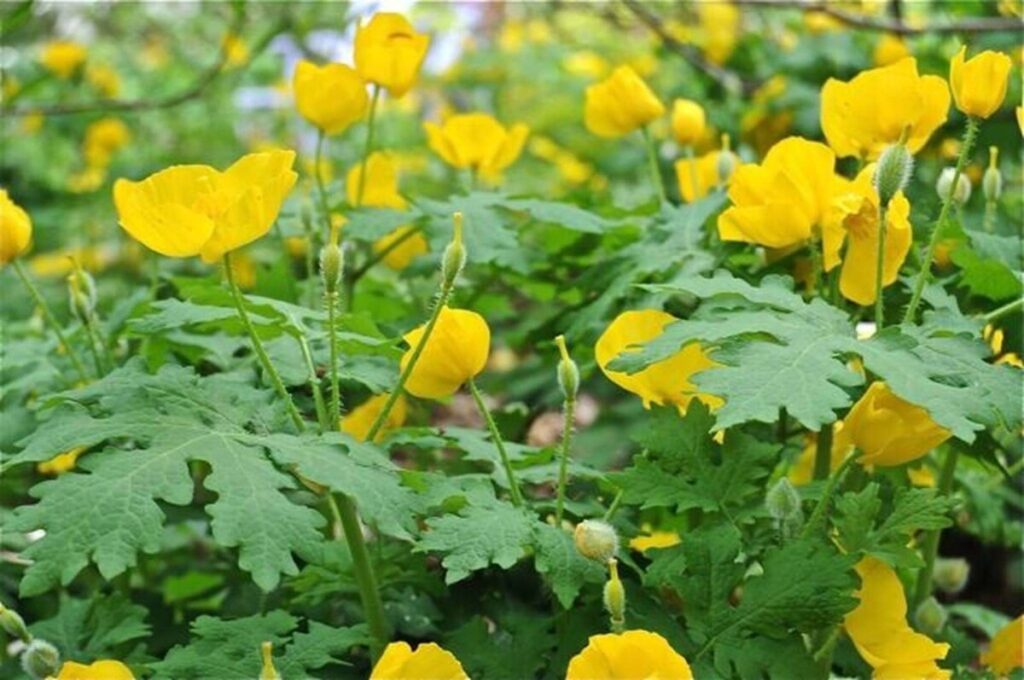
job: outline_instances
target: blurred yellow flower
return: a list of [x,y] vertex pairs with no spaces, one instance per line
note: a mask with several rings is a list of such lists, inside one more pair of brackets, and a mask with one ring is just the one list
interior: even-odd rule
[[876,44],[873,54],[873,62],[876,67],[884,67],[895,63],[911,55],[910,51],[902,37],[890,33],[886,33],[881,36]]
[[809,34],[819,35],[844,29],[845,25],[835,17],[823,11],[808,11],[803,14],[803,23]]
[[692,147],[704,138],[706,127],[706,116],[703,107],[695,101],[686,99],[676,99],[673,103],[671,119],[672,131],[677,143],[685,147]]
[[413,260],[429,251],[429,245],[422,233],[409,224],[398,228],[374,242],[373,249],[375,253],[386,253],[383,258],[383,262],[391,269],[398,271],[405,269]]
[[[813,479],[814,467],[817,450],[818,432],[807,432],[805,436],[805,445],[800,455],[787,472],[787,477],[793,485],[798,486],[810,483]],[[842,434],[842,421],[823,427],[832,427],[834,435],[830,459],[830,472],[834,472],[839,467],[850,452],[851,447],[846,436]]]
[[592,177],[594,173],[593,166],[580,159],[571,151],[559,145],[549,138],[541,136],[532,136],[529,147],[530,152],[536,156],[552,163],[566,182],[572,185],[582,184]]
[[70,79],[86,61],[87,53],[86,47],[74,41],[60,40],[48,42],[44,47],[40,59],[43,66],[57,77],[63,79]]
[[256,286],[257,270],[254,260],[245,252],[239,250],[231,260],[232,273],[239,288],[243,290],[251,290]]
[[885,563],[870,557],[859,562],[856,569],[861,579],[861,588],[854,594],[860,601],[857,607],[845,616],[844,626],[860,655],[874,670],[873,678],[894,680],[910,678],[917,680],[943,680],[950,677],[950,673],[939,668],[935,661],[945,658],[949,648],[948,644],[934,642],[925,635],[915,632],[906,621],[907,606],[903,587],[896,573]]
[[[435,327],[406,383],[405,388],[409,393],[422,398],[438,399],[451,396],[466,382],[481,372],[487,363],[490,345],[490,330],[484,318],[475,312],[450,308],[446,306],[441,311]],[[405,369],[425,330],[425,324],[407,333],[403,337],[409,348],[401,359],[401,371]]]
[[240,36],[232,32],[229,32],[224,35],[221,48],[225,56],[225,62],[230,67],[236,67],[245,64],[249,59],[249,49],[244,39]]
[[297,64],[293,77],[293,86],[297,109],[302,117],[328,135],[339,134],[364,116],[368,106],[368,98],[364,81],[355,70],[344,64],[331,63],[319,66],[305,59]]
[[730,2],[719,0],[702,0],[697,7],[700,30],[699,43],[705,57],[714,64],[724,64],[732,54],[740,34],[741,22],[741,15],[739,9]]
[[603,77],[608,73],[610,66],[607,60],[599,54],[589,50],[583,50],[571,54],[563,60],[562,65],[565,71],[571,74],[595,80]]
[[875,159],[886,146],[899,141],[905,129],[910,129],[905,145],[914,154],[925,145],[932,133],[947,120],[950,96],[946,82],[938,76],[918,75],[916,59],[908,57],[891,65],[862,72],[848,82],[829,78],[821,91],[821,125],[829,144],[839,157],[854,156]]
[[857,461],[863,465],[896,466],[918,459],[951,437],[951,433],[935,423],[924,409],[904,400],[892,392],[884,382],[875,381],[852,408],[843,422],[843,431],[850,441],[862,454]]
[[246,155],[223,172],[206,165],[188,165],[172,166],[138,182],[120,179],[114,184],[114,200],[121,226],[134,238],[153,251],[169,257],[188,257],[200,255],[205,262],[214,262],[229,252],[258,239],[270,229],[285,199],[295,183],[297,175],[292,169],[296,153],[288,149]]
[[619,678],[642,678],[646,680],[692,680],[693,676],[687,661],[669,645],[666,639],[659,634],[643,630],[632,630],[622,633],[590,636],[586,647],[571,659],[565,680],[609,680]]
[[732,175],[728,194],[732,204],[719,218],[717,224],[720,237],[726,241],[739,241],[758,244],[774,248],[781,248],[802,243],[813,236],[816,227],[820,227],[831,208],[833,194],[835,155],[826,145],[796,137],[788,137],[772,147],[761,164],[742,164]]
[[32,222],[27,212],[12,201],[5,189],[0,189],[0,266],[6,265],[28,249],[32,235]]
[[34,275],[42,277],[62,277],[74,271],[76,262],[84,269],[91,272],[100,271],[111,265],[117,258],[117,251],[108,245],[91,245],[80,247],[72,247],[49,251],[35,255],[28,262],[30,269]]
[[995,359],[995,364],[1005,364],[1020,368],[1024,368],[1024,362],[1019,355],[1013,352],[1003,352],[1004,335],[1004,331],[989,324],[983,328],[983,337],[988,343]]
[[395,98],[401,97],[415,84],[430,41],[429,36],[416,33],[413,27],[405,17],[396,13],[383,12],[375,14],[367,24],[362,24],[357,28],[354,51],[355,68],[363,79],[385,88]]
[[107,168],[113,155],[130,141],[132,135],[124,122],[117,118],[111,117],[106,117],[92,123],[87,127],[82,147],[87,166],[95,168]]
[[679,534],[674,531],[646,531],[645,534],[636,536],[629,541],[629,547],[632,549],[642,553],[650,549],[662,548],[666,548],[678,545],[681,541]]
[[619,66],[605,80],[587,87],[585,96],[584,121],[587,128],[593,134],[608,138],[620,137],[641,128],[664,114],[666,109],[643,80],[628,66]]
[[121,83],[120,78],[116,70],[111,67],[106,65],[97,64],[88,66],[85,73],[86,79],[92,87],[94,87],[104,98],[114,98],[120,93]]
[[1007,675],[1015,669],[1024,667],[1024,616],[1019,616],[1001,629],[992,639],[987,650],[980,655],[980,662],[1001,677]]
[[[370,429],[389,398],[389,394],[385,393],[372,397],[342,417],[340,426],[342,431],[349,434],[359,441],[365,441]],[[386,420],[374,440],[379,441],[385,437],[388,431],[401,427],[405,422],[407,415],[407,402],[404,396],[400,395],[396,400]]]
[[485,177],[495,179],[519,157],[530,130],[525,124],[517,123],[507,129],[490,115],[478,113],[452,115],[440,126],[429,121],[424,124],[430,148],[446,162],[456,168],[472,168]]
[[87,165],[85,168],[68,176],[67,183],[68,190],[72,193],[86,193],[95,191],[101,187],[106,179],[107,174],[107,170],[106,166]]
[[414,651],[407,642],[395,642],[389,644],[371,673],[370,680],[470,680],[457,658],[451,653],[434,643],[420,644]]
[[38,473],[50,475],[58,475],[74,469],[78,458],[86,449],[86,447],[77,447],[65,452],[57,455],[48,460],[37,463],[36,468]]
[[65,662],[62,666],[56,680],[135,680],[132,672],[125,664],[115,660],[100,660],[88,665],[82,664],[71,661]]
[[719,170],[719,164],[722,154],[729,154],[738,166],[739,158],[732,151],[712,151],[694,159],[683,158],[676,161],[675,166],[680,194],[686,202],[690,203],[706,196],[714,189],[720,185],[727,186],[728,180],[722,183]]
[[640,397],[645,408],[650,408],[650,404],[674,405],[683,413],[693,398],[698,398],[712,408],[716,408],[724,402],[717,396],[698,393],[690,379],[695,373],[718,366],[697,343],[691,343],[672,356],[633,374],[608,369],[608,365],[621,354],[636,350],[636,346],[643,344],[661,335],[665,327],[676,319],[668,313],[658,310],[623,311],[606,329],[595,344],[595,358],[600,368],[607,378],[622,388]]
[[386,208],[401,210],[407,208],[407,203],[399,192],[398,167],[390,153],[375,150],[366,160],[366,173],[362,188],[362,201],[359,200],[360,180],[362,173],[362,163],[356,163],[346,175],[346,194],[349,204],[355,206]]
[[907,468],[907,475],[910,482],[913,486],[932,488],[936,487],[936,479],[933,470],[925,464],[919,466]]
[[950,68],[949,82],[957,108],[966,115],[984,119],[992,115],[1002,104],[1006,96],[1008,75],[1012,66],[1010,58],[1003,53],[986,50],[966,61],[966,45],[953,58]]

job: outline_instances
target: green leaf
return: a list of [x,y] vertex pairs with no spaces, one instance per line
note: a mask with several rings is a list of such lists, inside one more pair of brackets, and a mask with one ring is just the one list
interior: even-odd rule
[[64,659],[73,659],[82,663],[101,658],[116,657],[119,645],[150,636],[150,627],[145,621],[148,611],[145,607],[134,604],[123,595],[106,595],[90,599],[82,599],[62,597],[59,610],[55,616],[28,626],[33,635],[46,640],[56,645]]
[[420,541],[417,550],[443,553],[442,565],[447,569],[446,583],[451,584],[468,577],[471,572],[485,568],[492,563],[506,569],[513,565],[526,554],[526,549],[533,537],[533,521],[527,513],[506,502],[497,501],[489,507],[468,506],[461,514],[440,516],[427,521],[427,528]]
[[521,612],[514,609],[503,613],[496,626],[494,621],[478,615],[451,633],[445,641],[445,647],[455,654],[469,675],[480,680],[521,680],[526,677],[538,677],[536,672],[544,666],[546,657],[556,643],[556,636],[551,634],[549,620],[532,612]]
[[582,556],[576,548],[572,535],[566,531],[538,521],[535,525],[535,542],[536,548],[535,565],[538,572],[545,575],[563,608],[569,609],[586,583],[599,584],[605,580],[605,569],[595,561]]

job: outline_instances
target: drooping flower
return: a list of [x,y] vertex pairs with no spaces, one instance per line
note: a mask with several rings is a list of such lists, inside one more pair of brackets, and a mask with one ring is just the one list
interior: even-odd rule
[[[876,277],[879,228],[878,194],[873,184],[874,164],[870,164],[862,170],[852,182],[839,177],[836,180],[836,191],[830,223],[826,228],[834,236],[825,241],[826,248],[823,257],[825,270],[830,271],[841,262],[839,251],[844,239],[848,244],[843,258],[839,289],[846,298],[860,305],[871,305],[876,299]],[[912,245],[913,235],[909,218],[910,204],[901,190],[891,200],[886,211],[887,231],[883,261],[882,286],[887,286],[895,282],[899,271]]]
[[704,137],[706,126],[706,115],[702,106],[696,101],[685,99],[676,99],[673,103],[671,121],[673,134],[679,145],[692,147]]
[[664,114],[666,109],[638,74],[630,66],[620,66],[606,79],[587,87],[585,97],[584,122],[590,132],[601,137],[612,138],[623,136],[641,128]]
[[826,145],[796,137],[788,137],[771,148],[761,164],[742,164],[732,175],[728,194],[732,204],[718,219],[718,231],[722,240],[749,242],[775,248],[782,248],[799,244],[810,238],[821,225],[830,211],[833,197],[835,155]]
[[[389,394],[385,393],[372,397],[342,417],[341,422],[341,431],[349,434],[357,440],[365,441],[370,429],[389,398]],[[396,400],[388,416],[374,440],[379,441],[385,437],[388,431],[401,427],[405,422],[407,415],[407,402],[404,396],[400,395]]]
[[952,433],[935,423],[924,409],[897,396],[884,382],[875,381],[852,408],[844,420],[843,431],[853,445],[863,453],[857,461],[864,465],[895,466],[920,458],[949,438]]
[[698,393],[690,378],[697,372],[711,368],[717,365],[697,343],[691,343],[672,356],[633,374],[612,370],[607,367],[619,355],[634,350],[634,346],[645,343],[659,336],[667,325],[677,319],[660,310],[623,311],[607,328],[598,340],[595,347],[595,358],[602,372],[612,381],[624,389],[641,397],[645,408],[649,408],[651,404],[674,405],[683,413],[693,398],[697,398],[714,408],[724,403],[717,396]]
[[845,617],[844,626],[860,655],[874,670],[873,678],[895,680],[902,678],[913,678],[921,680],[944,680],[950,677],[950,672],[939,668],[935,662],[946,657],[949,648],[948,644],[934,642],[926,636],[913,630],[906,621],[907,606],[903,587],[896,573],[885,563],[869,556],[855,566],[861,580],[861,588],[854,594],[860,601],[859,605]]
[[472,168],[485,177],[496,178],[519,157],[529,133],[529,128],[520,122],[507,128],[490,115],[482,113],[452,114],[440,126],[428,121],[424,125],[430,148],[447,163],[456,168]]
[[434,643],[419,644],[414,651],[407,642],[395,642],[389,644],[371,673],[370,680],[470,680],[455,655]]
[[949,81],[956,107],[966,115],[984,119],[992,115],[1002,104],[1006,96],[1008,75],[1012,67],[1011,59],[1006,54],[987,50],[966,61],[966,45],[954,57],[951,63]]
[[5,189],[0,189],[0,266],[6,265],[28,249],[32,235],[32,222],[27,212],[12,201]]
[[288,149],[246,155],[223,172],[206,165],[188,165],[172,166],[138,182],[120,179],[114,184],[114,200],[121,226],[134,238],[153,251],[169,257],[188,257],[200,255],[205,262],[214,262],[229,252],[258,239],[270,229],[298,176],[292,169],[296,153]]
[[916,60],[911,56],[888,66],[863,71],[848,82],[829,79],[821,91],[821,125],[829,144],[839,157],[854,156],[875,159],[887,146],[899,142],[906,128],[908,132],[905,144],[911,153],[915,153],[925,145],[932,133],[947,120],[950,96],[946,83],[940,76],[918,75]]
[[346,130],[349,126],[363,117],[368,107],[368,98],[364,81],[355,70],[345,64],[331,63],[319,66],[305,59],[297,64],[293,78],[293,87],[297,109],[302,117],[328,135],[336,135]]
[[620,678],[642,678],[646,680],[692,680],[693,676],[686,659],[672,648],[664,637],[656,633],[643,630],[633,630],[622,633],[590,636],[586,647],[571,659],[565,680],[608,680]]
[[122,662],[114,660],[100,660],[88,665],[68,661],[63,664],[56,680],[135,680],[131,670]]
[[363,79],[387,89],[390,95],[396,98],[403,96],[415,83],[430,42],[429,36],[417,33],[406,17],[398,13],[382,12],[374,15],[369,22],[357,28],[354,49],[355,69]]
[[43,66],[57,77],[65,80],[71,78],[85,62],[87,57],[86,47],[74,41],[62,40],[57,40],[48,43],[43,49],[40,59]]
[[987,650],[981,654],[980,662],[1001,677],[1018,668],[1024,668],[1024,614],[1013,620],[999,631],[992,639]]
[[90,124],[86,130],[82,148],[87,165],[94,168],[107,168],[113,155],[130,141],[131,134],[127,126],[122,120],[112,117],[105,117]]
[[902,37],[890,33],[886,33],[881,36],[876,44],[873,54],[873,62],[876,67],[882,67],[890,65],[899,61],[911,55],[910,51]]
[[[417,397],[439,399],[452,395],[466,382],[481,372],[487,363],[490,346],[490,330],[484,318],[475,312],[446,307],[441,310],[436,324],[405,386],[407,391]],[[424,324],[402,336],[409,346],[401,361],[401,371],[405,369],[426,328]]]

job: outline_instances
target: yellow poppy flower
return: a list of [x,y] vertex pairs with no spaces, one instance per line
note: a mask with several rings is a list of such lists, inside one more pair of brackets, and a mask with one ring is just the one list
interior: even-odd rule
[[671,122],[673,134],[679,145],[692,147],[704,137],[706,129],[706,115],[702,106],[695,101],[684,99],[676,99],[673,103]]
[[112,68],[106,65],[90,65],[86,70],[85,75],[88,82],[93,87],[104,97],[111,98],[115,97],[120,93],[121,82],[118,73]]
[[719,0],[702,0],[697,7],[700,34],[699,43],[704,56],[713,63],[721,65],[725,63],[732,54],[740,36],[741,20],[740,10],[732,3]]
[[402,97],[415,83],[430,42],[428,35],[417,33],[405,17],[396,13],[381,12],[374,15],[368,23],[357,28],[354,49],[355,69],[363,79],[386,88],[394,98]]
[[1001,629],[993,638],[987,650],[981,654],[979,661],[999,676],[1008,675],[1012,670],[1024,667],[1024,616],[1019,616]]
[[739,158],[731,151],[719,151],[715,150],[694,159],[683,158],[676,161],[675,166],[680,194],[686,202],[693,202],[708,195],[714,189],[720,185],[725,185],[729,182],[722,182],[719,173],[719,163],[722,153],[729,154],[738,165]]
[[845,616],[844,626],[860,655],[874,670],[873,678],[935,680],[948,678],[950,673],[939,668],[935,661],[945,658],[949,648],[948,644],[934,642],[925,635],[915,632],[906,621],[907,606],[903,587],[896,573],[888,565],[874,558],[865,558],[855,567],[861,579],[861,588],[854,594],[860,601],[857,607]]
[[26,211],[12,201],[5,189],[0,189],[0,266],[7,264],[28,249],[32,235],[32,221]]
[[665,111],[663,104],[630,66],[619,66],[605,80],[587,87],[585,96],[584,121],[587,129],[593,134],[607,138],[619,137],[639,129],[663,115]]
[[66,452],[59,454],[48,460],[37,463],[36,468],[39,473],[51,475],[58,475],[74,469],[78,458],[86,449],[85,447],[76,447]]
[[224,37],[222,41],[222,50],[225,55],[226,64],[230,67],[236,67],[245,64],[249,59],[249,49],[247,44],[241,36],[232,32],[228,32]]
[[[484,318],[474,312],[446,307],[442,309],[436,324],[405,386],[407,391],[417,397],[439,399],[452,395],[467,381],[481,372],[487,363],[490,345],[490,330]],[[424,324],[403,336],[409,348],[401,359],[401,371],[405,369],[426,328]]]
[[92,123],[87,127],[83,143],[83,154],[88,166],[94,168],[105,168],[109,165],[111,157],[131,140],[131,134],[124,122],[117,118],[111,117],[106,117]]
[[391,155],[377,150],[366,159],[366,176],[363,182],[361,203],[359,198],[360,180],[362,173],[362,164],[358,163],[351,168],[346,176],[346,194],[348,202],[352,205],[361,205],[366,207],[389,208],[399,210],[405,209],[408,205],[399,192],[398,167]]
[[[384,256],[383,261],[388,268],[398,271],[405,269],[413,260],[429,251],[428,243],[420,230],[408,237],[407,234],[415,228],[410,225],[400,227],[374,242],[373,249],[375,253],[387,252]],[[391,246],[401,240],[399,244],[393,247]]]
[[690,381],[691,375],[717,365],[696,342],[689,344],[673,356],[632,374],[609,369],[608,365],[619,355],[659,336],[667,325],[677,319],[660,310],[624,311],[610,324],[598,340],[595,347],[595,358],[600,368],[607,378],[624,389],[641,397],[645,408],[649,408],[652,403],[662,405],[673,404],[683,413],[693,398],[698,398],[714,409],[724,403],[718,396],[698,393]]
[[[372,397],[342,417],[341,422],[341,431],[349,434],[357,440],[365,441],[370,429],[390,396],[386,393]],[[381,441],[388,431],[401,427],[405,422],[407,415],[407,401],[401,394],[396,400],[387,418],[376,437],[375,441]]]
[[57,77],[63,79],[70,79],[86,61],[87,53],[86,47],[73,41],[57,40],[48,43],[43,49],[40,59],[43,66]]
[[809,239],[830,211],[833,197],[835,155],[826,145],[796,137],[788,137],[771,148],[761,164],[742,164],[732,175],[728,194],[732,204],[718,219],[718,231],[722,240],[754,243],[773,248],[783,248],[799,244]]
[[609,69],[609,65],[606,59],[595,52],[587,50],[572,53],[563,60],[562,65],[565,71],[571,74],[595,80],[604,77],[607,73]]
[[328,135],[335,135],[344,131],[352,124],[362,118],[368,108],[368,98],[364,81],[355,70],[344,64],[331,63],[319,66],[305,59],[297,64],[293,77],[293,85],[296,107],[302,117]]
[[679,544],[681,539],[678,533],[673,531],[647,531],[645,535],[640,535],[633,538],[629,541],[629,547],[632,549],[642,553],[650,549],[671,547]]
[[966,45],[953,58],[950,68],[949,82],[957,108],[967,115],[979,118],[987,118],[999,108],[1006,96],[1008,75],[1012,66],[1010,58],[1003,53],[987,50],[966,61]]
[[134,238],[153,251],[169,257],[188,257],[200,255],[205,262],[214,262],[229,252],[258,239],[270,229],[298,176],[291,168],[296,155],[293,151],[278,150],[246,155],[223,172],[206,165],[190,165],[172,166],[138,182],[119,179],[114,186],[114,200],[121,226]]
[[459,662],[453,654],[434,643],[420,644],[414,651],[407,642],[395,642],[389,644],[371,673],[370,680],[470,680]]
[[132,672],[125,664],[115,660],[100,660],[88,665],[68,661],[63,664],[56,680],[135,680]]
[[830,146],[839,157],[854,156],[876,159],[884,148],[899,141],[905,129],[910,129],[905,144],[913,154],[925,145],[932,133],[947,120],[950,96],[946,82],[938,76],[919,76],[915,58],[908,57],[888,66],[863,71],[848,82],[829,79],[821,91],[821,125]]
[[507,128],[491,116],[483,113],[453,114],[440,126],[429,121],[424,124],[429,146],[436,153],[447,163],[456,168],[473,168],[486,177],[495,178],[519,157],[529,133],[529,128],[520,122]]
[[[828,229],[834,237],[825,240],[824,267],[828,272],[840,263],[839,250],[844,240],[848,241],[840,276],[840,290],[846,298],[860,305],[874,304],[877,293],[875,284],[879,230],[878,217],[878,195],[873,184],[874,164],[870,164],[862,170],[852,182],[840,177],[836,177],[836,195]],[[909,216],[911,206],[901,190],[890,201],[886,214],[887,231],[883,264],[882,286],[888,286],[895,282],[899,271],[912,245],[913,236]]]
[[934,422],[925,410],[895,395],[884,382],[878,381],[873,383],[848,414],[844,421],[843,430],[853,445],[863,453],[857,461],[864,465],[895,466],[920,458],[949,438],[951,433]]
[[880,38],[876,44],[873,54],[873,62],[876,67],[882,67],[890,65],[899,61],[911,55],[910,51],[905,42],[900,36],[888,33],[884,33]]
[[565,680],[610,680],[618,678],[643,678],[647,680],[692,680],[693,676],[687,661],[670,646],[666,639],[659,634],[643,630],[633,630],[622,633],[590,636],[586,647],[571,659]]

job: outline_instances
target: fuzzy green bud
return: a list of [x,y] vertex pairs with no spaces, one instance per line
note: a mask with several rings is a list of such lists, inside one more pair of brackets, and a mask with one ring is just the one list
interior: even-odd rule
[[23,619],[17,612],[6,607],[0,602],[0,627],[8,634],[13,637],[17,638],[26,643],[30,642],[32,638],[26,627]]
[[[964,205],[969,201],[972,191],[971,183],[968,177],[962,173],[957,176],[955,168],[947,167],[942,170],[936,184],[936,190],[941,200],[951,199],[955,203],[959,205]],[[956,177],[956,183],[954,188],[954,177]]]
[[731,151],[730,138],[729,134],[723,134],[721,138],[722,140],[722,147],[717,159],[716,165],[719,183],[723,185],[727,183],[731,177],[737,165],[737,156]]
[[558,365],[557,372],[558,383],[566,401],[574,401],[578,392],[580,379],[578,367],[569,355],[564,336],[560,335],[556,337],[555,341],[558,346],[561,357]]
[[445,250],[442,259],[442,276],[445,288],[451,288],[454,284],[456,279],[464,267],[467,256],[463,241],[463,216],[461,212],[453,213],[453,238]]
[[611,629],[615,632],[619,632],[625,627],[626,593],[618,574],[617,560],[613,559],[608,560],[609,578],[603,589],[603,602],[610,619]]
[[804,514],[802,508],[801,499],[799,494],[788,478],[782,476],[768,491],[765,498],[766,508],[775,521],[777,528],[788,538],[798,534],[804,522]]
[[340,246],[334,243],[327,243],[321,248],[320,255],[320,272],[325,292],[329,295],[334,295],[338,290],[342,279],[344,268],[344,254]]
[[272,642],[264,641],[261,645],[262,667],[258,680],[281,680],[281,676],[276,669],[273,663],[272,652]]
[[930,596],[919,605],[915,612],[915,622],[920,631],[930,636],[933,636],[939,633],[945,625],[948,617],[946,610],[933,596]]
[[24,672],[37,680],[41,680],[52,676],[56,676],[60,668],[60,656],[56,647],[49,642],[37,638],[31,641],[21,656],[21,662]]
[[614,558],[618,551],[619,541],[616,530],[609,523],[599,520],[586,520],[578,524],[574,532],[574,540],[577,550],[586,557],[604,563]]
[[80,267],[77,261],[73,261],[74,268],[67,278],[70,308],[72,314],[85,324],[93,315],[97,301],[97,293],[95,281],[91,275]]
[[933,577],[935,584],[939,589],[948,594],[957,594],[964,588],[968,580],[970,572],[970,565],[964,558],[938,558],[935,562],[933,569]]
[[1003,179],[998,167],[998,155],[999,151],[998,147],[992,146],[989,149],[989,165],[983,177],[982,185],[983,191],[986,201],[993,202],[998,201],[1001,197],[1003,185]]
[[909,181],[913,168],[913,157],[902,142],[887,147],[882,153],[878,160],[874,175],[874,185],[882,205],[887,206],[894,196],[904,188]]

